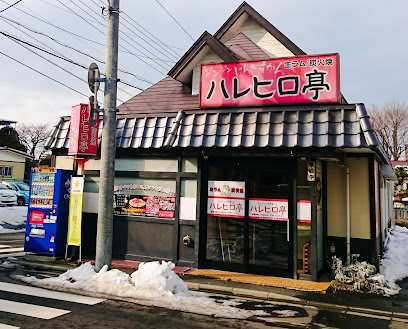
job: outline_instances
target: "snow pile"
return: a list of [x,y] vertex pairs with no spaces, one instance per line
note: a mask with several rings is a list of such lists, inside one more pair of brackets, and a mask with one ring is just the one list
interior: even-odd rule
[[353,288],[357,290],[364,291],[372,292],[374,288],[371,283],[369,279],[372,276],[376,273],[376,267],[366,262],[358,262],[357,259],[359,255],[352,255],[352,260],[351,258],[350,264],[343,265],[342,260],[334,256],[332,259],[332,269],[335,276],[335,280],[341,283],[353,285]]
[[408,228],[397,226],[391,232],[381,262],[383,274],[376,273],[376,267],[366,262],[357,262],[358,255],[353,255],[350,265],[343,265],[341,259],[333,256],[332,268],[335,276],[335,280],[342,283],[352,285],[354,289],[361,291],[377,293],[387,296],[393,295],[398,293],[400,289],[396,282],[408,277],[408,243]]
[[381,262],[383,269],[383,274],[387,283],[390,288],[398,290],[400,289],[396,282],[405,278],[408,277],[408,230],[406,227],[396,226],[394,230],[390,234],[389,240],[386,246],[382,261]]
[[172,271],[174,264],[170,262],[160,261],[139,264],[139,269],[130,275],[116,269],[110,270],[105,266],[97,273],[94,266],[88,262],[75,269],[69,270],[58,277],[41,279],[31,276],[16,276],[20,280],[36,286],[65,291],[78,291],[100,296],[111,298],[115,297],[140,304],[196,313],[218,317],[245,319],[255,315],[263,315],[267,313],[258,310],[250,311],[234,307],[240,305],[239,301],[221,300],[214,299],[203,293],[189,291],[187,285]]
[[11,207],[5,206],[0,208],[0,233],[23,232],[25,231],[25,223],[27,215],[27,206],[13,206]]
[[355,290],[363,292],[375,293],[387,296],[393,295],[398,293],[399,289],[396,289],[388,284],[384,276],[384,275],[376,273],[376,267],[364,261],[359,263],[357,259],[359,255],[353,255],[350,264],[343,265],[342,260],[336,257],[333,257],[332,268],[335,276],[335,280],[344,284],[351,285]]
[[152,290],[162,291],[166,291],[172,293],[172,294],[187,295],[190,293],[186,284],[183,280],[181,280],[177,274],[172,271],[175,266],[172,262],[157,262],[143,263],[139,265],[139,269],[131,275],[132,282],[135,287],[140,289],[145,288]]

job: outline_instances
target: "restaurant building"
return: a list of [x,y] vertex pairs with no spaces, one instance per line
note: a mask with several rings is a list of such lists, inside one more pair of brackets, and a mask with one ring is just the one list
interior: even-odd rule
[[[394,177],[389,161],[378,142],[363,104],[348,104],[339,91],[339,56],[335,54],[308,56],[249,5],[245,1],[213,36],[205,31],[172,69],[165,78],[118,107],[116,135],[115,190],[113,249],[113,258],[142,261],[171,260],[179,266],[206,268],[316,280],[335,254],[345,260],[349,254],[361,254],[359,259],[378,265],[391,226],[393,181]],[[93,159],[86,163],[82,236],[83,251],[92,257],[95,249],[99,174],[99,160]],[[73,157],[68,156],[70,117],[61,117],[47,144],[52,150],[56,168],[73,169]],[[104,126],[101,119],[99,135]]]

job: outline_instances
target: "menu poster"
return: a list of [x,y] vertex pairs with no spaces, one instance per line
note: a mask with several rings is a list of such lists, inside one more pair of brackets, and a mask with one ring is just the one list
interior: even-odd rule
[[159,196],[146,196],[136,195],[114,194],[114,214],[120,215],[135,216],[151,217],[168,218],[173,219],[175,212],[175,205],[176,199],[175,197]]

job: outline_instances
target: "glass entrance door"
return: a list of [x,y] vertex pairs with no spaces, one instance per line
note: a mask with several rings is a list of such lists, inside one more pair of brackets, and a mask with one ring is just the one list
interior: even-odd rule
[[266,169],[258,169],[249,173],[249,187],[248,191],[249,205],[248,218],[249,216],[249,268],[251,272],[272,272],[284,275],[289,271],[289,264],[291,253],[289,246],[290,241],[289,200],[289,179],[288,175],[285,171],[281,171]]
[[239,167],[239,163],[230,161],[228,164],[210,166],[208,169],[207,192],[207,232],[206,255],[207,262],[215,264],[215,267],[226,269],[243,271],[245,253],[244,249],[245,224],[246,220],[245,215],[245,169]]
[[283,162],[273,164],[269,161],[263,160],[221,160],[215,161],[208,161],[205,170],[205,199],[206,211],[205,266],[213,268],[244,272],[286,276],[291,276],[292,259],[293,253],[291,233],[290,227],[294,220],[288,215],[293,213],[289,208],[294,206],[291,198],[293,177],[289,166]]

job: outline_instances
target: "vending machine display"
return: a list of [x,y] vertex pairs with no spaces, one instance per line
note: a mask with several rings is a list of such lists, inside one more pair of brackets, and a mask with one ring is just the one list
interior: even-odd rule
[[30,187],[30,201],[28,207],[24,251],[43,255],[56,256],[64,255],[67,233],[67,227],[69,203],[70,181],[75,172],[66,170],[47,168],[36,170],[31,172]]

